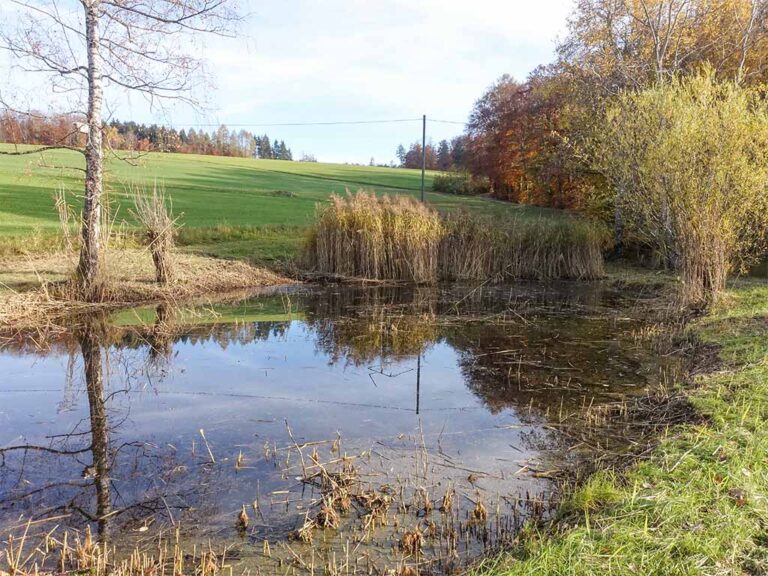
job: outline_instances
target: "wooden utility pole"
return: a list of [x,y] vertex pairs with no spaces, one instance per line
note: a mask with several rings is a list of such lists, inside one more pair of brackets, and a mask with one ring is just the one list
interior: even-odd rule
[[422,129],[422,159],[421,182],[421,201],[424,202],[425,198],[425,180],[426,158],[426,115],[423,115]]

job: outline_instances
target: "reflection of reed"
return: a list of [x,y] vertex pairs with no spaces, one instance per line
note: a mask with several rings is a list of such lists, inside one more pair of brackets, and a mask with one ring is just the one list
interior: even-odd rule
[[161,368],[165,367],[169,364],[173,351],[174,332],[173,328],[174,316],[174,309],[162,304],[157,306],[155,321],[147,340],[149,347],[148,362],[157,368]]
[[439,328],[435,312],[437,301],[437,292],[429,289],[406,289],[378,288],[355,291],[342,291],[331,296],[321,295],[307,298],[307,324],[315,333],[317,348],[329,356],[333,364],[342,360],[354,365],[361,365],[379,361],[398,360],[417,357],[440,339]]
[[334,363],[342,360],[357,366],[380,361],[400,360],[415,357],[423,353],[433,344],[439,340],[439,330],[434,316],[403,316],[392,312],[385,307],[368,311],[366,315],[336,319],[316,319],[309,324],[316,334],[316,346],[330,357],[330,361]]

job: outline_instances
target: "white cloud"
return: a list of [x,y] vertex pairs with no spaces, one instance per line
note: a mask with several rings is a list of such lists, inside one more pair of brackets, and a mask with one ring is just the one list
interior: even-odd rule
[[[411,117],[421,115],[464,121],[474,100],[501,74],[510,73],[522,80],[535,66],[552,60],[556,37],[563,34],[573,0],[471,0],[243,0],[244,8],[252,12],[239,39],[207,38],[201,51],[214,75],[217,88],[208,99],[214,111],[201,116],[183,108],[173,108],[168,116],[174,124],[223,121],[231,125],[261,122],[325,121]],[[369,141],[348,131],[268,130],[298,148],[313,152],[320,158],[366,161],[371,155],[388,160],[398,142],[413,140],[413,134],[398,125],[369,130]],[[121,98],[115,115],[147,122],[153,116],[146,104],[134,96],[129,102]],[[458,131],[456,127],[434,126],[436,138]]]

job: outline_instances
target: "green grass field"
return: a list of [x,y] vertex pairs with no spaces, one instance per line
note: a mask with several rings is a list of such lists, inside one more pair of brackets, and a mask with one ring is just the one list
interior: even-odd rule
[[[184,228],[179,241],[191,249],[226,257],[247,257],[255,261],[280,259],[294,253],[303,234],[302,229],[311,222],[317,202],[325,202],[332,193],[343,194],[345,190],[372,189],[379,193],[419,195],[420,189],[420,171],[411,170],[193,155],[151,153],[142,157],[134,164],[112,157],[107,161],[106,182],[110,204],[118,222],[131,220],[128,211],[131,203],[126,191],[132,185],[151,187],[155,180],[162,183]],[[82,191],[82,156],[72,151],[50,151],[42,155],[0,156],[0,239],[56,234],[59,225],[52,194],[63,185],[74,208],[79,210]],[[453,196],[429,192],[434,174],[429,172],[426,178],[427,200],[440,210],[463,208],[489,213],[514,215],[524,217],[556,212],[513,205],[485,199]],[[1,150],[12,150],[11,145],[0,145]]]

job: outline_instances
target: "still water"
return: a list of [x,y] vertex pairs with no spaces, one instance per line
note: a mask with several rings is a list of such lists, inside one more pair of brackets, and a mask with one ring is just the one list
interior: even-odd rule
[[[36,333],[7,338],[0,353],[0,525],[4,533],[87,528],[122,551],[176,528],[186,546],[227,546],[231,564],[255,573],[313,572],[319,566],[329,571],[382,573],[408,565],[420,565],[423,573],[448,573],[509,540],[527,517],[545,515],[553,505],[555,481],[598,445],[622,444],[607,428],[582,429],[590,413],[671,379],[677,361],[658,355],[646,337],[648,300],[643,294],[621,292],[604,286],[564,283],[545,287],[532,285],[486,288],[321,287],[284,289],[179,309],[146,308],[75,320],[69,331],[45,338]],[[416,546],[406,535],[418,534]]]

